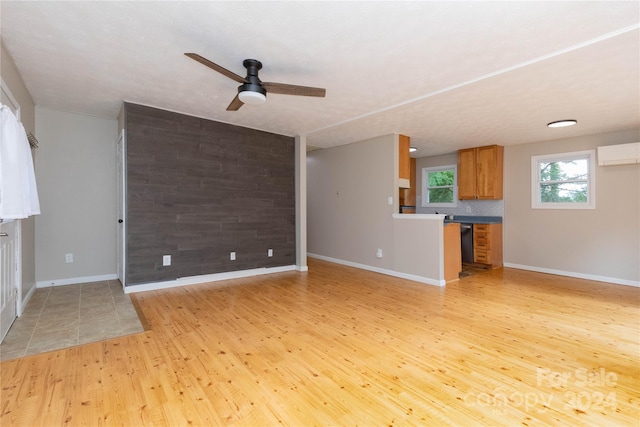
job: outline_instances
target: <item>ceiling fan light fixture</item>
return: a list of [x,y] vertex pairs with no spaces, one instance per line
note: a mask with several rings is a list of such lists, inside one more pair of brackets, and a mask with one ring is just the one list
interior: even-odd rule
[[265,103],[266,99],[266,90],[261,86],[255,84],[248,83],[241,85],[238,89],[238,96],[239,100],[245,104],[254,105],[259,105]]
[[243,91],[239,92],[238,97],[244,104],[255,105],[259,105],[265,103],[266,99],[265,95],[259,92],[249,91]]
[[566,120],[561,120],[548,123],[547,126],[551,128],[555,128],[571,126],[577,124],[577,120],[571,119],[564,119]]

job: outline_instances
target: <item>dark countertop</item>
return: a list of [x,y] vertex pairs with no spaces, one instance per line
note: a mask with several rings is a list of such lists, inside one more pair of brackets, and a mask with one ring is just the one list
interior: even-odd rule
[[448,217],[444,220],[444,224],[453,222],[457,223],[482,224],[497,224],[502,223],[502,217],[496,216],[471,216],[455,215],[453,220],[448,219]]

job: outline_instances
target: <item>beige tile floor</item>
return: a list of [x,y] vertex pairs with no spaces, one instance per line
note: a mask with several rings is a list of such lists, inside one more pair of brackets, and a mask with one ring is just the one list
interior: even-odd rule
[[144,329],[129,296],[123,292],[121,284],[118,280],[114,280],[36,289],[28,303],[23,315],[15,321],[0,347],[0,360],[6,360],[63,348],[140,332]]

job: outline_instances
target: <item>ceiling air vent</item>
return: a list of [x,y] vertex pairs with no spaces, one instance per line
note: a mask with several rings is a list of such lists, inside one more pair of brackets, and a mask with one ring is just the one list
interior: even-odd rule
[[604,146],[598,147],[598,164],[601,166],[616,165],[640,163],[640,142],[634,143]]

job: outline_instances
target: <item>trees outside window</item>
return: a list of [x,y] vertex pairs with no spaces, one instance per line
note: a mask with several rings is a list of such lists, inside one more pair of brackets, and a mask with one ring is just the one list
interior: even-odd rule
[[532,156],[532,208],[537,209],[545,208],[564,209],[595,209],[595,150],[588,151],[536,156]]
[[422,207],[455,207],[457,204],[457,166],[453,165],[448,166],[425,168],[422,169],[422,186],[423,190],[422,199]]

